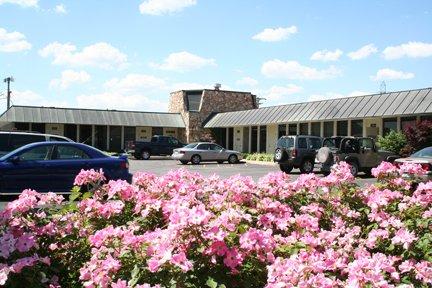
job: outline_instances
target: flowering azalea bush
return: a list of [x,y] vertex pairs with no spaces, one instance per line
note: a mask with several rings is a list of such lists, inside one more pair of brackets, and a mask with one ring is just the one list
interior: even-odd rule
[[25,190],[16,201],[10,202],[0,214],[0,285],[13,287],[268,287],[431,287],[432,281],[432,182],[420,184],[414,189],[410,182],[401,178],[403,172],[422,173],[420,167],[397,167],[385,162],[372,171],[377,179],[375,184],[361,188],[355,185],[348,164],[342,162],[332,168],[330,175],[322,178],[312,174],[304,174],[292,182],[285,173],[271,173],[255,182],[249,177],[234,176],[223,180],[216,176],[206,177],[184,170],[172,171],[162,177],[147,173],[136,173],[132,185],[122,180],[105,182],[102,171],[83,171],[77,176],[76,183],[81,188],[75,188],[69,202],[52,193],[40,194],[31,190]]

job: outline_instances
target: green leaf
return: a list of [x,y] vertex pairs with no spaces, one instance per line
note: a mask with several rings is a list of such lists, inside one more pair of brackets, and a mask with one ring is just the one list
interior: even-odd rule
[[89,198],[93,195],[92,194],[91,192],[85,192],[82,196],[82,200],[84,200]]
[[206,282],[206,285],[211,288],[217,288],[218,286],[217,282],[212,278],[210,276]]
[[131,272],[131,278],[128,283],[130,287],[131,286],[135,286],[137,283],[139,279],[140,270],[137,264],[136,263],[132,271]]
[[81,196],[81,192],[79,191],[79,187],[77,191],[77,189],[74,189],[78,187],[77,186],[73,186],[75,187],[72,189],[69,199],[71,203],[72,202],[76,200]]

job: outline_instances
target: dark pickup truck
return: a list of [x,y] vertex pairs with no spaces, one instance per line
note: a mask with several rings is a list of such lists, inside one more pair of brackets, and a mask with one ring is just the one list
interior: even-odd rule
[[134,147],[134,158],[139,159],[148,160],[152,155],[157,156],[166,155],[170,155],[173,153],[173,149],[180,148],[184,146],[184,144],[174,137],[170,136],[164,136],[156,135],[151,138],[151,141],[136,141]]

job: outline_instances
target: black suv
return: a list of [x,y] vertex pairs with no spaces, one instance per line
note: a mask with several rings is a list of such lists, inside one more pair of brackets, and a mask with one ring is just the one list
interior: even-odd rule
[[289,174],[293,168],[299,168],[302,173],[312,173],[314,168],[316,152],[322,145],[322,138],[315,136],[298,135],[296,136],[282,136],[277,143],[274,155],[274,161],[279,163],[281,171]]
[[32,143],[37,142],[54,141],[73,142],[72,140],[66,137],[57,135],[37,133],[26,132],[8,131],[0,131],[0,157],[22,146]]

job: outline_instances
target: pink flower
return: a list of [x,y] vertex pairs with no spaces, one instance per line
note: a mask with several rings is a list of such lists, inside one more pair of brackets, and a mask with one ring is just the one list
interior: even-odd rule
[[30,233],[26,233],[24,234],[18,238],[16,245],[17,250],[20,252],[25,252],[29,251],[32,247],[34,247],[36,243],[34,235],[28,234]]
[[100,171],[95,171],[94,169],[86,170],[82,169],[76,177],[73,184],[79,186],[91,184],[92,185],[97,185],[106,180],[102,169],[98,170]]
[[398,230],[395,235],[391,240],[393,244],[402,244],[405,249],[408,249],[409,245],[414,241],[417,240],[417,237],[416,237],[414,232],[411,232],[404,228],[402,228]]
[[396,166],[389,162],[383,161],[375,168],[372,168],[371,172],[374,177],[380,179],[391,176],[395,176],[397,172],[398,171]]

